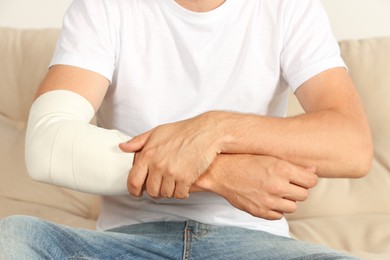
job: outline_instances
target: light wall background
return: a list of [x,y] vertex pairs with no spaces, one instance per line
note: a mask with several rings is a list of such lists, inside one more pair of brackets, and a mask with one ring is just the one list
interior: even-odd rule
[[[390,36],[390,0],[322,0],[327,11],[337,39],[355,39],[373,37]],[[64,13],[73,0],[0,0],[0,26],[24,28],[32,28],[61,27],[62,19]]]

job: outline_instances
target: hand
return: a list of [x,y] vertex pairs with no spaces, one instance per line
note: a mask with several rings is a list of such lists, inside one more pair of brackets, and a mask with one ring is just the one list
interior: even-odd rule
[[125,152],[138,152],[128,178],[128,189],[131,194],[135,196],[142,196],[144,183],[147,192],[151,197],[158,198],[160,197],[169,198],[175,197],[181,199],[188,197],[191,185],[197,180],[200,175],[206,171],[220,151],[217,141],[220,134],[216,126],[207,114],[203,114],[194,118],[169,124],[162,125],[155,128],[150,131],[136,137],[126,143],[120,144],[120,148]]
[[285,161],[273,157],[252,155],[227,155],[223,154],[218,156],[205,174],[203,174],[191,188],[191,192],[202,191],[209,191],[217,194],[223,197],[235,207],[249,213],[254,216],[270,220],[282,219],[284,213],[293,213],[297,208],[297,202],[307,200],[309,189],[314,187],[317,182],[317,176],[315,173],[315,167],[305,169],[301,167],[295,166]]

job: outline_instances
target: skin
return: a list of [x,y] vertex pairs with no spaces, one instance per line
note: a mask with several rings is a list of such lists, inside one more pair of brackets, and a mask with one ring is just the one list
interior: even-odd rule
[[130,174],[128,187],[131,194],[139,197],[142,193],[143,184],[146,183],[146,191],[153,197],[166,197],[187,198],[192,185],[211,165],[219,154],[250,154],[271,156],[307,168],[315,165],[317,175],[324,177],[363,177],[371,167],[372,153],[372,146],[369,128],[359,99],[353,84],[344,68],[336,68],[321,73],[303,84],[298,90],[296,94],[307,113],[299,116],[288,118],[273,118],[249,114],[244,114],[216,111],[211,111],[190,119],[157,127],[121,145],[122,150],[129,152],[140,151]]
[[[351,79],[344,68],[334,68],[319,74],[304,83],[295,94],[305,110],[306,114],[288,118],[273,118],[255,115],[215,111],[211,111],[186,120],[159,126],[119,146],[125,152],[136,152],[136,158],[128,179],[128,192],[135,196],[141,196],[144,190],[151,196],[157,198],[187,198],[190,192],[212,192],[223,197],[234,206],[255,216],[267,219],[280,219],[284,213],[295,212],[298,201],[304,201],[308,196],[309,190],[317,184],[317,176],[326,177],[361,177],[367,174],[371,166],[373,151],[370,132],[362,106]],[[37,96],[52,90],[63,89],[73,91],[85,97],[97,111],[109,86],[109,81],[97,73],[70,66],[56,65],[51,68],[38,90]],[[176,2],[185,8],[197,12],[211,11],[221,5],[224,1],[199,1],[184,0]]]
[[191,11],[196,12],[205,12],[210,11],[218,7],[224,3],[226,1],[224,0],[176,0],[177,3],[183,7]]

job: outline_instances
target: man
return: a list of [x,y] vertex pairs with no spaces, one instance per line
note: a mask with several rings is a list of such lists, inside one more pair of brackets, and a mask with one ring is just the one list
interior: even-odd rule
[[[249,0],[245,1],[145,0],[75,0],[67,13],[61,36],[49,72],[39,88],[36,100],[31,109],[26,140],[26,161],[29,173],[34,179],[74,189],[103,195],[102,208],[98,223],[98,232],[74,229],[24,217],[12,217],[2,221],[0,242],[3,258],[132,259],[346,259],[353,258],[323,247],[290,239],[284,214],[294,212],[298,202],[307,199],[309,189],[315,186],[317,177],[361,177],[367,173],[371,165],[372,147],[369,130],[361,104],[343,63],[320,2],[316,0]],[[284,119],[289,88],[293,90],[307,114]],[[96,111],[99,128],[88,124]]]

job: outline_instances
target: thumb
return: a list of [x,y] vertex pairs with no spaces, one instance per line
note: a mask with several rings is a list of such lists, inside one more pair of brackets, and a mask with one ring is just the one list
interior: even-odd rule
[[152,132],[153,131],[149,131],[137,136],[126,142],[122,143],[119,144],[120,149],[124,152],[136,152],[142,150],[142,149],[146,144]]

